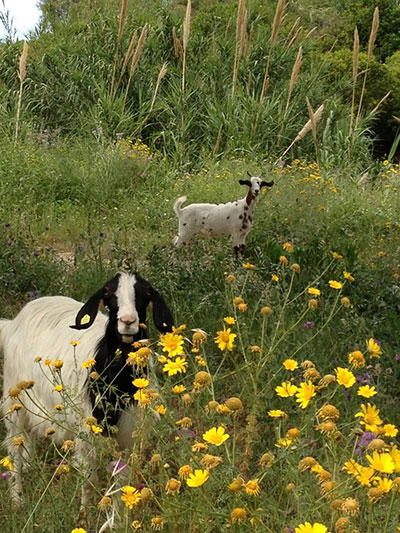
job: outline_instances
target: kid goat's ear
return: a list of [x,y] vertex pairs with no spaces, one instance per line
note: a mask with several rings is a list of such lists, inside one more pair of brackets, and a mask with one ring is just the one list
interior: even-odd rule
[[73,329],[81,330],[89,328],[93,323],[97,315],[101,301],[102,301],[105,295],[105,288],[103,287],[88,299],[88,300],[82,307],[79,311],[75,319],[75,325],[69,326]]
[[247,186],[251,187],[251,183],[250,180],[241,180],[240,178],[239,183],[239,184],[243,185],[247,185]]
[[153,320],[156,327],[161,333],[171,332],[174,324],[174,320],[173,316],[171,312],[160,293],[151,286],[151,300],[153,316]]

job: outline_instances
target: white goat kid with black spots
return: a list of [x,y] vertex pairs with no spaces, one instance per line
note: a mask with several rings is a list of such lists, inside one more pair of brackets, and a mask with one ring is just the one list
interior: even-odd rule
[[[173,317],[162,296],[144,279],[137,274],[120,273],[110,280],[84,304],[67,297],[59,296],[43,297],[28,303],[13,320],[0,320],[0,349],[4,356],[4,394],[2,407],[5,418],[7,447],[16,464],[10,478],[11,496],[16,503],[22,500],[22,469],[28,465],[32,440],[55,430],[52,437],[59,446],[66,440],[74,439],[75,459],[87,481],[82,488],[82,506],[88,505],[95,476],[96,461],[91,429],[101,427],[105,435],[109,426],[119,427],[115,437],[121,447],[128,447],[132,442],[132,433],[140,417],[138,409],[132,398],[136,390],[132,383],[136,376],[137,367],[128,363],[128,354],[134,350],[132,343],[145,339],[146,307],[152,304],[154,324],[161,333],[172,331]],[[98,311],[101,304],[109,309],[109,317]],[[81,367],[89,359],[95,359],[91,369]],[[15,447],[15,437],[23,437],[23,445]],[[84,421],[90,416],[97,418],[88,427]],[[94,371],[100,376],[92,380],[88,374]],[[63,387],[61,391],[53,388],[57,382]],[[59,403],[63,408],[59,411],[54,407]],[[41,361],[34,360],[40,355]]]
[[222,204],[200,203],[195,203],[182,208],[182,204],[186,201],[187,197],[183,196],[177,199],[174,204],[174,209],[179,221],[179,231],[174,240],[174,246],[179,247],[187,244],[195,234],[200,234],[209,236],[232,235],[235,254],[244,253],[246,236],[252,228],[255,210],[261,191],[263,187],[273,187],[274,181],[267,182],[256,176],[252,176],[248,173],[250,180],[239,180],[239,184],[248,186],[249,190],[244,198],[236,201]]

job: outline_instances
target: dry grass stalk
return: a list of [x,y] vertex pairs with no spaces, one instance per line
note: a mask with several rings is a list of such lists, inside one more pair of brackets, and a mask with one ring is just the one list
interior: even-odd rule
[[137,30],[135,30],[134,34],[133,34],[129,45],[127,50],[121,70],[121,72],[120,76],[116,85],[116,91],[120,84],[129,62],[132,56],[134,48],[136,44],[137,38]]
[[141,32],[136,49],[132,57],[129,74],[125,97],[126,98],[134,72],[135,72],[137,65],[140,59],[143,48],[147,35],[148,27],[146,23]]
[[18,99],[16,118],[15,133],[15,143],[18,139],[19,128],[20,114],[22,102],[23,85],[26,75],[26,65],[28,53],[28,45],[26,41],[24,41],[23,50],[20,57],[19,66],[18,76],[20,83]]
[[152,111],[156,98],[160,84],[162,80],[165,76],[167,72],[168,68],[168,63],[164,62],[159,72],[153,96],[150,107],[149,113]]
[[355,104],[356,87],[358,74],[359,62],[359,36],[357,27],[355,27],[354,32],[353,52],[352,75],[352,84],[353,82],[352,93],[351,115],[350,124],[350,131],[353,125]]
[[118,60],[121,43],[124,28],[125,24],[128,5],[128,0],[122,0],[121,4],[120,17],[118,33],[117,38],[117,45],[115,54],[114,58],[113,67],[111,87],[111,92],[113,92],[114,88],[115,79]]
[[295,62],[293,66],[290,81],[289,88],[288,97],[286,105],[286,109],[285,111],[288,109],[291,97],[293,91],[298,78],[302,62],[302,48],[300,45],[300,47],[297,54]]
[[216,156],[218,152],[219,146],[221,141],[222,133],[222,124],[219,129],[215,145],[212,153],[214,158]]
[[174,50],[175,56],[181,60],[182,62],[183,56],[183,48],[181,43],[176,34],[175,26],[172,31],[173,41]]
[[356,125],[357,125],[361,112],[362,104],[365,91],[367,77],[374,47],[379,26],[379,10],[377,6],[374,11],[371,29],[368,46],[367,57],[367,63],[363,81],[356,119]]
[[230,17],[228,21],[227,26],[225,32],[225,39],[227,39],[230,33],[230,32],[232,25],[232,17]]
[[378,103],[373,109],[371,112],[371,114],[375,114],[378,110],[382,103],[388,98],[391,93],[391,91],[389,91]]
[[287,115],[288,111],[293,90],[298,79],[299,74],[302,62],[302,47],[300,47],[297,54],[296,59],[293,66],[289,86],[289,90],[284,113],[280,130],[279,132],[277,144],[280,146],[282,139],[282,135],[286,122]]
[[271,36],[270,41],[270,48],[267,60],[262,89],[260,99],[262,101],[269,88],[269,70],[272,52],[277,38],[282,21],[285,4],[285,0],[278,0],[274,18]]
[[243,49],[243,40],[246,33],[246,27],[247,13],[245,7],[245,0],[239,0],[237,17],[236,30],[236,41],[234,61],[233,71],[232,88],[232,92],[231,96],[234,97],[238,73],[240,58],[241,53]]
[[309,31],[305,36],[304,40],[306,40],[317,30],[317,26],[314,27],[310,30]]
[[167,72],[168,68],[168,63],[164,62],[159,72],[155,88],[149,109],[148,113],[135,130],[132,132],[131,137],[135,137],[138,132],[146,123],[153,109],[158,92],[160,84],[162,80],[165,76]]
[[307,107],[310,119],[311,130],[313,135],[314,145],[316,156],[316,160],[318,161],[317,140],[316,127],[316,123],[314,117],[314,112],[312,108],[311,104],[307,96],[306,99]]
[[246,40],[246,44],[244,54],[245,59],[247,59],[249,55],[251,47],[254,37],[254,24],[252,24],[250,28],[249,34]]
[[[311,117],[299,132],[295,138],[286,150],[282,154],[279,159],[282,159],[286,154],[293,146],[295,143],[304,138],[307,133],[312,130],[312,124]],[[313,114],[313,122],[315,129],[317,124],[322,116],[324,108],[323,103]]]
[[183,25],[183,41],[182,45],[183,49],[182,70],[182,91],[186,90],[185,89],[185,85],[186,63],[186,52],[189,38],[190,34],[191,10],[191,0],[188,0],[187,4],[185,17]]
[[299,37],[304,27],[300,26],[289,42],[287,46],[287,50],[288,49],[292,47]]
[[286,46],[291,37],[299,23],[301,19],[298,17],[293,24],[291,28],[288,33],[285,43]]

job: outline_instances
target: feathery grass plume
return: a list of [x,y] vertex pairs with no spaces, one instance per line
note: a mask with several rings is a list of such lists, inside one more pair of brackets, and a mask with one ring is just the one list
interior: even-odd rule
[[287,99],[286,108],[285,112],[286,112],[289,106],[290,101],[292,93],[297,82],[302,62],[302,48],[300,45],[300,47],[297,54],[295,62],[293,66],[290,80],[288,97]]
[[121,82],[124,74],[125,72],[130,59],[131,59],[135,45],[136,45],[137,37],[137,29],[133,34],[127,50],[121,70],[121,73],[115,88],[116,91]]
[[156,98],[160,84],[162,80],[165,76],[167,72],[168,68],[168,63],[164,62],[159,72],[155,88],[150,107],[149,111],[149,115],[150,114],[153,108]]
[[305,34],[304,40],[306,40],[317,30],[317,26],[313,27],[311,30],[310,29],[306,35]]
[[274,18],[273,23],[272,31],[270,39],[270,46],[264,77],[260,99],[262,101],[269,88],[269,71],[272,52],[277,38],[282,21],[285,4],[285,0],[278,0]]
[[15,131],[15,143],[18,139],[19,127],[20,115],[22,100],[23,85],[26,74],[26,65],[28,53],[28,45],[26,41],[24,41],[22,53],[20,57],[19,66],[18,77],[20,81],[17,109]]
[[246,31],[245,22],[247,19],[247,15],[245,7],[245,0],[239,0],[238,7],[236,27],[236,39],[234,61],[233,72],[232,87],[232,91],[231,96],[234,97],[237,78],[239,66],[240,56],[242,52],[243,48],[243,37]]
[[137,46],[133,55],[130,68],[129,75],[125,96],[125,101],[127,96],[132,78],[135,71],[140,58],[147,35],[148,27],[147,22],[141,32],[138,42]]
[[164,62],[158,74],[156,85],[150,105],[149,110],[144,118],[137,127],[131,134],[131,138],[135,138],[139,130],[143,128],[143,127],[147,122],[150,115],[153,109],[158,92],[160,84],[162,80],[165,76],[167,72],[168,68],[168,63]]
[[246,43],[244,53],[244,58],[247,59],[249,55],[251,47],[254,37],[254,24],[252,24],[248,35],[246,39]]
[[301,19],[298,17],[293,24],[289,31],[285,41],[285,45],[287,48],[288,43],[290,40]]
[[227,39],[230,33],[230,32],[232,25],[232,17],[230,17],[227,24],[225,32],[225,39]]
[[288,95],[287,99],[284,113],[280,130],[278,137],[278,146],[280,146],[283,130],[285,126],[288,111],[292,94],[298,78],[302,62],[302,47],[300,46],[293,66],[291,75],[290,79]]
[[181,62],[183,59],[183,48],[181,43],[179,39],[176,34],[176,30],[173,26],[172,32],[174,51],[175,55]]
[[286,48],[287,50],[291,48],[297,40],[303,30],[303,28],[304,27],[300,26],[295,33],[289,42]]
[[352,81],[353,85],[352,90],[351,116],[350,121],[350,130],[352,130],[353,122],[354,118],[355,100],[357,79],[358,75],[359,61],[359,35],[357,27],[355,27],[354,32],[353,56],[352,69]]
[[114,58],[113,67],[111,87],[111,93],[113,93],[116,73],[117,66],[122,37],[125,24],[128,4],[128,0],[122,0],[121,4],[120,17],[118,32],[117,39],[117,45],[115,54]]
[[306,97],[306,99],[307,107],[310,119],[311,128],[313,136],[315,152],[316,156],[316,161],[318,162],[319,157],[318,159],[317,141],[316,124],[314,116],[314,112],[308,97]]
[[186,90],[185,89],[185,85],[186,63],[186,54],[188,42],[190,34],[191,10],[191,0],[188,0],[187,4],[185,17],[183,25],[183,40],[182,45],[183,49],[182,70],[182,91]]
[[379,11],[378,7],[375,7],[372,23],[371,30],[369,38],[367,56],[367,63],[364,75],[360,98],[358,108],[356,120],[356,126],[360,116],[364,94],[365,92],[366,82],[373,51],[374,47],[379,26]]
[[[278,160],[281,160],[292,147],[295,143],[304,138],[307,133],[312,130],[312,124],[311,119],[309,119],[286,150],[283,153]],[[324,108],[323,103],[313,114],[313,123],[315,128],[317,123],[318,123],[322,116]]]

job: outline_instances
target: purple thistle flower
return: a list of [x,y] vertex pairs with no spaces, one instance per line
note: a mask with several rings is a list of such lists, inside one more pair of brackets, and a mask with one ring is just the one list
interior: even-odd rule
[[307,328],[311,328],[315,326],[315,323],[313,321],[309,321],[305,323],[304,322],[303,327],[309,329]]

